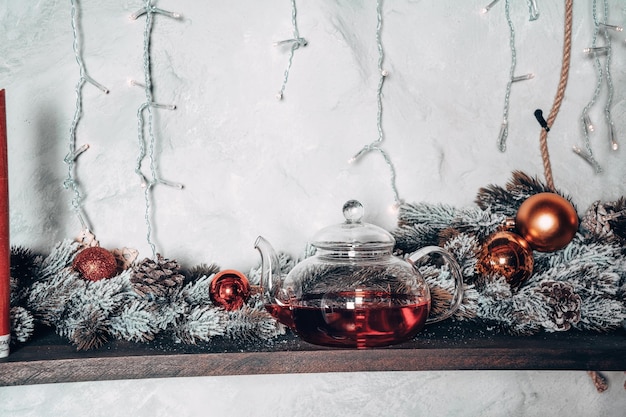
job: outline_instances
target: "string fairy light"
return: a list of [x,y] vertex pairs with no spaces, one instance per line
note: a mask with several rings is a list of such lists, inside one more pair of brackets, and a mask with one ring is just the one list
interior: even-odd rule
[[612,56],[611,51],[611,37],[609,31],[615,31],[620,32],[623,30],[621,27],[613,25],[608,25],[606,21],[608,17],[608,0],[603,0],[604,10],[604,21],[599,24],[603,28],[604,38],[605,42],[609,49],[605,61],[605,75],[608,92],[604,109],[605,118],[608,128],[608,137],[611,150],[616,151],[618,150],[619,146],[616,140],[615,126],[612,117],[611,110],[614,93],[614,89],[611,72],[611,60]]
[[[502,121],[498,137],[498,149],[502,152],[506,152],[506,143],[509,131],[509,116],[511,89],[513,84],[522,81],[530,80],[534,78],[534,73],[529,73],[516,76],[515,74],[517,62],[517,54],[515,42],[515,29],[510,14],[510,0],[505,0],[505,15],[509,30],[509,45],[511,52],[511,61],[509,73],[509,79],[506,86],[505,92]],[[536,1],[532,0],[528,0],[529,14],[529,20],[532,21],[538,19],[539,13]],[[482,13],[486,13],[494,7],[498,0],[494,0],[482,9]]]
[[[577,146],[573,146],[572,150],[593,167],[596,173],[601,173],[603,169],[594,156],[593,150],[591,144],[591,133],[595,131],[595,127],[591,120],[589,113],[598,100],[602,89],[602,85],[606,82],[608,91],[604,111],[607,126],[610,145],[612,150],[618,150],[618,145],[616,138],[615,127],[612,119],[611,110],[614,89],[610,70],[612,49],[609,31],[621,32],[624,29],[619,26],[606,24],[608,16],[608,4],[606,0],[603,0],[603,17],[601,22],[599,18],[597,10],[597,1],[593,0],[592,5],[592,13],[594,28],[592,39],[591,46],[583,49],[583,53],[593,58],[594,65],[596,72],[596,83],[592,97],[583,109],[580,119],[583,133],[584,150]],[[605,45],[599,46],[597,44],[600,32],[602,32]],[[603,68],[600,56],[604,56],[606,60]]]
[[390,171],[390,182],[396,205],[400,205],[402,201],[400,198],[396,183],[396,172],[395,167],[386,151],[379,146],[384,140],[384,132],[382,126],[382,116],[383,112],[382,95],[383,87],[385,80],[389,75],[389,72],[383,68],[384,54],[381,35],[382,29],[382,0],[377,0],[376,10],[377,14],[376,39],[377,47],[379,55],[378,62],[379,81],[377,88],[377,123],[378,139],[365,146],[354,155],[348,162],[352,164],[366,154],[373,151],[377,152],[382,156]]
[[[182,15],[157,8],[152,4],[152,0],[146,0],[146,5],[141,9],[130,16],[130,20],[135,20],[139,17],[145,15],[146,21],[144,28],[143,59],[144,82],[140,83],[133,80],[128,81],[130,85],[144,88],[146,101],[140,105],[137,111],[139,154],[136,161],[135,173],[139,176],[141,186],[144,192],[145,208],[144,219],[146,223],[146,238],[152,252],[153,257],[157,257],[156,246],[153,240],[152,215],[152,202],[151,193],[154,186],[160,184],[182,190],[184,185],[162,179],[157,175],[155,152],[156,139],[154,128],[152,109],[176,110],[176,105],[158,103],[154,101],[152,90],[151,59],[150,49],[151,45],[151,37],[154,21],[154,15],[158,14],[179,20]],[[142,164],[148,158],[150,175],[148,178],[142,171]],[[146,131],[148,135],[148,145],[146,146]],[[147,127],[145,115],[147,113]]]
[[69,133],[69,150],[63,161],[67,164],[67,177],[63,183],[64,188],[72,191],[73,195],[71,202],[71,206],[79,221],[83,231],[88,231],[90,228],[84,215],[82,205],[82,196],[75,172],[77,158],[89,148],[89,144],[84,144],[78,148],[76,148],[78,126],[82,116],[82,93],[85,83],[90,83],[104,93],[108,94],[109,90],[101,84],[88,75],[82,56],[82,47],[79,34],[79,12],[75,0],[70,0],[71,6],[71,23],[73,39],[73,50],[79,69],[79,79],[75,87],[76,100],[75,103],[75,110]]
[[597,47],[597,40],[600,28],[598,20],[596,0],[593,0],[592,7],[592,14],[594,27],[594,31],[592,37],[591,47],[583,49],[583,53],[590,55],[593,59],[597,75],[596,79],[596,83],[592,97],[583,109],[581,117],[581,124],[583,133],[585,150],[575,145],[572,147],[573,151],[591,165],[595,169],[596,173],[602,173],[602,168],[593,155],[593,151],[590,140],[590,134],[596,129],[591,120],[589,113],[591,109],[595,104],[599,96],[603,82],[603,70],[598,54],[608,52],[604,47]]
[[279,46],[287,44],[291,44],[287,67],[284,73],[283,81],[280,89],[276,96],[277,100],[282,100],[289,76],[295,51],[301,47],[304,47],[308,45],[308,41],[300,36],[297,21],[297,9],[295,0],[291,0],[291,5],[292,11],[291,18],[293,30],[293,38],[276,42],[274,42],[273,46]]

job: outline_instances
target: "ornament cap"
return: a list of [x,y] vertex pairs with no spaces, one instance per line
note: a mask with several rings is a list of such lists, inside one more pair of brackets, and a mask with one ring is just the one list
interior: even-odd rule
[[507,217],[500,228],[500,230],[505,231],[514,231],[516,227],[516,223],[515,218],[511,217]]

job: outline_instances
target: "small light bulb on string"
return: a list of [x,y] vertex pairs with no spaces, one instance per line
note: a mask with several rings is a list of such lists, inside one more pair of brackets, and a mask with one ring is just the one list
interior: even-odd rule
[[595,172],[599,174],[603,172],[602,168],[592,155],[591,155],[580,148],[578,146],[574,145],[573,147],[573,151],[582,158],[594,168]]
[[84,76],[85,80],[106,94],[109,94],[109,89],[99,83],[89,76],[85,74]]
[[182,17],[182,15],[178,13],[174,12],[171,12],[156,8],[154,8],[152,9],[154,13],[161,14],[174,19],[181,19]]
[[142,8],[128,17],[132,20],[135,20],[142,16],[150,11],[150,13],[161,14],[174,19],[181,19],[182,15],[178,13],[168,11],[161,9],[149,5]]
[[105,94],[109,93],[108,89],[88,75],[82,56],[82,49],[80,43],[78,15],[76,2],[71,0],[71,23],[73,39],[73,50],[79,69],[80,76],[75,88],[76,99],[74,116],[70,128],[68,143],[68,152],[64,159],[67,166],[67,176],[63,183],[64,188],[73,191],[73,197],[71,201],[71,206],[79,221],[83,230],[90,229],[82,212],[82,195],[75,176],[75,163],[78,157],[90,147],[87,143],[76,149],[76,143],[77,139],[76,134],[82,115],[82,91],[85,83],[90,83]]
[[356,162],[362,155],[371,150],[372,150],[373,147],[369,146],[365,146],[356,154],[348,160],[348,163],[351,164]]
[[593,124],[589,115],[585,113],[583,116],[583,122],[584,128],[588,134],[589,133],[594,132],[595,128],[594,124]]
[[536,0],[528,0],[527,3],[528,3],[529,13],[529,20],[532,21],[537,20],[539,17],[539,11],[538,7],[537,2]]
[[145,89],[145,85],[133,79],[129,79],[128,83],[129,83],[130,86],[141,87],[139,88]]
[[597,54],[606,54],[610,52],[610,47],[608,46],[601,46],[599,47],[588,47],[583,49],[583,52],[588,55],[593,56]]
[[534,74],[533,73],[529,73],[527,74],[513,77],[511,80],[512,82],[516,82],[529,80],[534,78]]
[[[135,173],[139,176],[141,186],[144,191],[145,211],[144,217],[146,224],[146,239],[152,251],[153,257],[156,257],[156,247],[152,238],[152,200],[150,194],[154,185],[159,184],[182,190],[184,186],[178,183],[164,180],[157,175],[155,154],[156,138],[154,130],[152,109],[176,110],[176,105],[158,103],[153,100],[151,66],[151,36],[155,14],[163,15],[175,19],[181,19],[181,14],[167,11],[154,7],[151,0],[146,0],[146,6],[130,16],[133,21],[146,14],[146,21],[144,29],[143,57],[144,83],[139,83],[132,79],[128,82],[132,86],[138,86],[144,89],[146,101],[142,103],[137,111],[139,152],[136,162]],[[142,171],[142,165],[146,156],[149,160],[150,178],[146,177]],[[146,130],[149,138],[147,147],[145,135]],[[147,113],[147,128],[145,118],[143,113]]]
[[180,183],[173,182],[158,178],[157,181],[159,183],[169,187],[174,188],[181,190],[183,190],[184,189],[184,185]]
[[395,203],[389,206],[388,208],[388,212],[392,217],[397,218],[399,213],[400,207],[402,204],[402,202],[395,202]]
[[287,44],[291,44],[287,67],[284,73],[283,81],[280,89],[276,96],[276,100],[282,100],[289,76],[295,51],[301,47],[304,47],[308,45],[308,41],[300,36],[297,21],[297,9],[295,0],[291,0],[291,5],[292,11],[291,18],[292,16],[293,38],[272,43],[274,47]]
[[71,161],[76,161],[79,156],[83,153],[89,149],[90,145],[88,144],[83,144],[82,146],[77,149],[72,153],[68,153],[64,159],[64,162],[68,163]]
[[382,96],[382,92],[385,79],[389,76],[389,72],[383,68],[384,56],[384,52],[381,35],[382,29],[382,0],[377,0],[376,10],[377,14],[376,39],[377,47],[379,55],[378,62],[378,71],[380,75],[377,90],[377,123],[378,139],[371,143],[362,147],[348,162],[354,163],[366,154],[373,151],[378,153],[382,156],[390,171],[390,181],[392,190],[396,204],[401,204],[402,202],[397,189],[396,180],[396,172],[395,167],[386,151],[379,146],[384,140],[384,132],[382,126],[382,113],[383,109]]
[[139,18],[141,16],[147,13],[147,9],[144,7],[142,8],[136,12],[131,14],[129,17],[130,20],[135,20]]
[[176,110],[178,106],[174,105],[168,104],[163,104],[152,102],[149,103],[149,104],[152,108],[168,110]]
[[609,126],[609,138],[611,149],[611,150],[616,151],[620,148],[616,140],[616,136],[614,124],[613,126],[612,122]]
[[506,139],[508,135],[508,120],[504,119],[501,124],[501,125],[498,137],[498,148],[503,152],[506,148]]
[[607,24],[602,22],[598,24],[602,29],[615,31],[616,32],[622,32],[623,30],[624,29],[620,26]]
[[484,14],[488,13],[499,1],[500,0],[492,0],[487,6],[483,7],[484,8],[480,11]]
[[146,189],[150,187],[151,187],[151,183],[145,176],[141,171],[136,172],[136,173],[140,178],[140,184],[141,188]]

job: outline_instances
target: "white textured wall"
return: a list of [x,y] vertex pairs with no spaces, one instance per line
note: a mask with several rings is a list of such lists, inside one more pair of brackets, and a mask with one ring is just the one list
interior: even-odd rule
[[[377,139],[376,120],[377,51],[375,1],[297,1],[299,30],[310,44],[296,51],[284,101],[276,101],[289,53],[271,43],[292,37],[291,8],[289,0],[239,1],[159,0],[156,6],[184,14],[182,21],[157,16],[152,37],[154,100],[177,105],[177,111],[154,110],[158,172],[162,178],[186,185],[183,191],[157,185],[154,191],[153,232],[158,251],[189,266],[216,261],[221,267],[245,270],[259,261],[252,242],[261,233],[277,247],[298,254],[307,240],[321,226],[341,221],[340,207],[351,197],[365,202],[369,221],[391,228],[394,224],[389,171],[379,154],[370,154],[352,166],[346,161],[364,145]],[[486,16],[478,13],[488,0],[388,0],[384,2],[383,41],[389,75],[384,87],[383,146],[396,166],[399,195],[406,200],[471,205],[478,188],[491,183],[505,184],[514,168],[543,177],[538,125],[532,111],[542,108],[546,117],[553,103],[561,65],[563,2],[539,1],[540,19],[529,22],[526,1],[512,1],[511,15],[516,30],[517,74],[534,73],[534,80],[514,84],[510,101],[510,132],[506,154],[496,148],[511,57],[503,0]],[[396,404],[390,415],[460,415],[465,408],[468,415],[557,415],[580,408],[582,415],[619,415],[626,405],[621,373],[612,373],[612,390],[599,396],[584,373],[496,372],[431,372],[183,379],[0,388],[0,415],[58,415],[62,407],[65,415],[82,415],[93,406],[95,415],[154,415],[209,415],[204,406],[227,413],[226,404],[238,404],[232,415],[287,415],[289,408],[303,403],[311,415],[376,415]],[[70,0],[25,1],[0,0],[0,88],[7,89],[12,242],[45,251],[60,239],[76,236],[81,226],[69,209],[71,194],[60,187],[67,172],[62,160],[67,151],[79,71],[72,49]],[[78,0],[84,61],[89,74],[112,91],[106,96],[89,84],[83,90],[84,114],[77,131],[77,147],[87,142],[91,148],[77,160],[77,173],[89,222],[104,248],[135,247],[145,256],[152,256],[146,238],[144,197],[134,170],[139,151],[136,111],[145,99],[141,88],[129,86],[129,79],[143,80],[143,17],[133,22],[127,17],[145,4],[140,0]],[[556,186],[572,196],[581,212],[597,199],[614,200],[626,193],[625,139],[619,152],[609,152],[606,128],[602,121],[605,91],[591,114],[598,125],[592,148],[606,171],[599,176],[570,149],[582,143],[578,119],[596,84],[592,62],[580,52],[592,42],[591,0],[575,3],[571,73],[565,99],[548,139]],[[615,36],[612,71],[615,92],[612,110],[619,139],[626,137],[626,48],[623,34]],[[626,4],[612,0],[609,23],[626,25]]]

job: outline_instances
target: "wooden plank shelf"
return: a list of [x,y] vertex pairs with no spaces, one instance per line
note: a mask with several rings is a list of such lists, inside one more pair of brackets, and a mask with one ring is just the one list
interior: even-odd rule
[[2,386],[105,380],[202,376],[337,372],[443,370],[589,370],[618,371],[626,370],[626,331],[622,329],[609,333],[587,333],[574,330],[558,333],[543,333],[531,336],[512,336],[492,331],[468,323],[452,322],[429,326],[412,341],[390,347],[364,350],[323,348],[300,341],[296,336],[287,335],[269,343],[252,345],[239,345],[231,341],[217,340],[202,346],[177,345],[160,341],[148,343],[111,342],[99,349],[79,352],[65,340],[50,331],[43,332],[27,344],[14,348],[9,357],[0,361],[0,382]]

